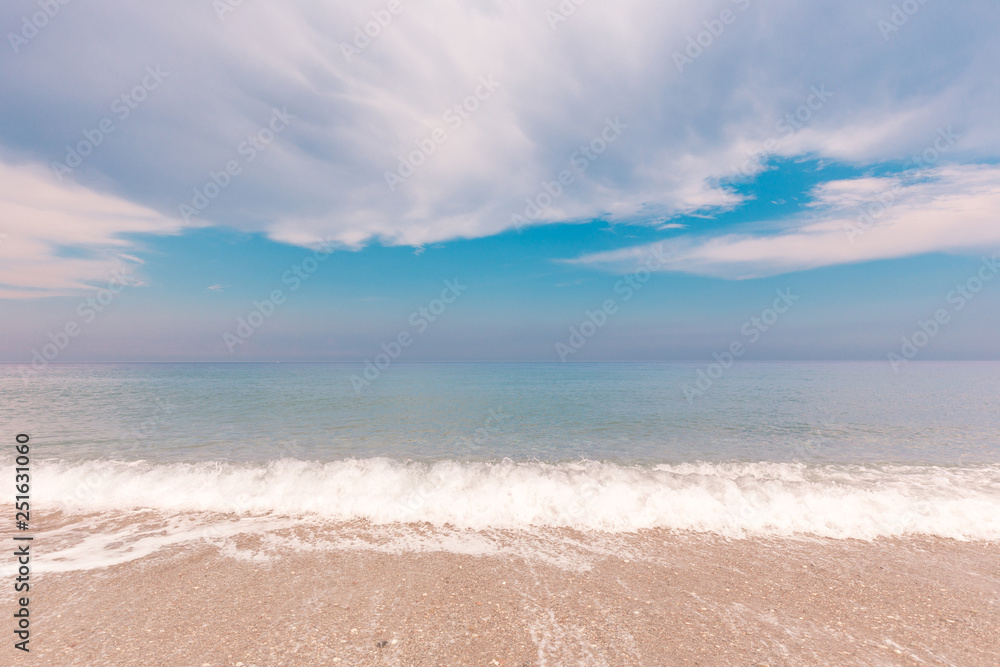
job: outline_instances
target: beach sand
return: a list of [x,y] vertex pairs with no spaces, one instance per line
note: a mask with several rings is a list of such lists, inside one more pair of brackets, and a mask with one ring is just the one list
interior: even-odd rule
[[[716,536],[655,531],[618,535],[552,529],[532,531],[458,531],[421,525],[301,524],[176,543],[132,559],[125,543],[108,544],[104,548],[124,555],[116,565],[46,573],[45,554],[81,538],[79,525],[108,529],[102,523],[50,514],[34,545],[38,573],[32,575],[30,657],[13,649],[9,628],[0,655],[1,664],[62,665],[613,665],[997,665],[1000,654],[1000,545],[915,537],[872,541],[762,538],[727,540]],[[3,616],[12,629],[12,593],[3,598]],[[234,516],[203,519],[240,526]]]

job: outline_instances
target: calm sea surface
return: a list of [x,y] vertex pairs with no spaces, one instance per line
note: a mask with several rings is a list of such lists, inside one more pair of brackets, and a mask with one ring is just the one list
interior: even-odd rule
[[6,431],[30,433],[37,457],[75,461],[91,459],[142,460],[159,463],[213,461],[255,463],[287,458],[316,461],[377,457],[430,462],[445,459],[567,462],[583,459],[631,464],[776,461],[961,465],[1000,462],[1000,363],[919,363],[894,373],[887,363],[746,363],[733,366],[690,401],[683,388],[695,388],[704,364],[662,363],[542,364],[394,364],[359,391],[351,382],[365,371],[361,364],[261,364],[181,364],[55,365],[35,374],[16,364],[0,366],[0,394]]

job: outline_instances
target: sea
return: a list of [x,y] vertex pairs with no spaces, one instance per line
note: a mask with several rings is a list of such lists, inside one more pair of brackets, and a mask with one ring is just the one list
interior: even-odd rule
[[1000,540],[1000,362],[911,363],[895,370],[887,363],[747,363],[724,368],[694,363],[397,363],[373,373],[360,363],[294,363],[53,364],[38,372],[25,365],[0,365],[5,478],[13,478],[15,435],[30,436],[32,507],[66,516],[145,511],[180,517],[203,513],[373,525],[422,524],[468,530],[530,530],[542,527],[616,533],[660,529],[744,539],[763,536],[871,540],[912,534],[966,540]]

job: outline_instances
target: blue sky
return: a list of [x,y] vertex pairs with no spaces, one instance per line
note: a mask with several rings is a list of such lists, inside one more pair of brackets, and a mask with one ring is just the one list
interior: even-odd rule
[[[738,342],[747,344],[744,359],[886,359],[918,336],[913,359],[998,359],[1000,284],[993,259],[1000,248],[1000,157],[998,19],[992,3],[848,2],[818,8],[779,0],[684,3],[409,2],[179,3],[153,7],[97,2],[51,6],[17,0],[0,9],[5,42],[0,54],[0,310],[0,362],[160,360],[366,360],[403,334],[412,336],[402,360],[707,360]],[[779,292],[795,298],[772,313]]]

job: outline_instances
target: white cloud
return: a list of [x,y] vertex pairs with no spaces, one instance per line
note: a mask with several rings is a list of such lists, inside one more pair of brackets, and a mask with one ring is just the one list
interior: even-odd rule
[[[6,100],[0,142],[45,164],[59,159],[105,116],[115,120],[115,128],[71,176],[136,203],[150,216],[145,231],[175,231],[178,207],[240,153],[239,144],[266,124],[274,107],[285,108],[297,118],[203,210],[198,220],[266,233],[274,240],[307,246],[330,238],[355,247],[377,238],[386,243],[416,245],[497,234],[567,168],[575,151],[600,135],[605,119],[619,117],[629,128],[537,216],[536,223],[604,219],[656,224],[679,213],[711,214],[737,206],[743,199],[720,184],[766,144],[771,156],[813,156],[862,164],[906,157],[927,147],[939,127],[954,125],[962,135],[948,159],[980,162],[1000,155],[1000,130],[994,116],[1000,85],[993,71],[1000,55],[996,13],[988,3],[928,4],[887,42],[876,26],[880,11],[863,0],[807,5],[797,1],[688,3],[641,0],[584,3],[553,31],[544,12],[558,8],[558,2],[468,0],[410,3],[348,62],[341,48],[386,5],[384,0],[243,3],[221,21],[210,3],[198,0],[132,5],[96,0],[62,12],[15,57],[0,59],[0,78]],[[448,137],[394,193],[388,190],[384,176],[439,127]],[[110,105],[140,82],[149,65],[170,73],[128,118],[118,120]],[[680,73],[673,57],[728,7],[737,17]],[[60,259],[58,270],[35,286],[54,291],[95,279],[99,264]],[[492,75],[500,85],[456,128],[443,117]],[[834,93],[794,134],[779,129],[782,119],[808,102],[816,85]],[[20,25],[17,2],[0,7],[0,25]],[[112,247],[121,237],[98,228],[90,246]],[[99,50],[81,23],[105,27]]]
[[[841,180],[825,183],[815,190],[814,212],[786,224],[786,229],[764,232],[685,236],[663,243],[671,258],[662,269],[732,279],[760,277],[819,267],[937,252],[995,253],[1000,247],[1000,167],[989,165],[926,169],[901,176]],[[628,267],[649,254],[649,245],[583,256],[570,262],[614,268]]]
[[37,166],[8,164],[0,161],[0,230],[4,236],[0,242],[0,298],[17,298],[61,295],[112,281],[114,271],[130,266],[132,275],[141,260],[127,253],[135,251],[136,244],[124,235],[149,233],[160,234],[177,232],[182,228],[179,223],[147,208],[112,195],[100,194],[69,182],[59,183],[48,170]]

